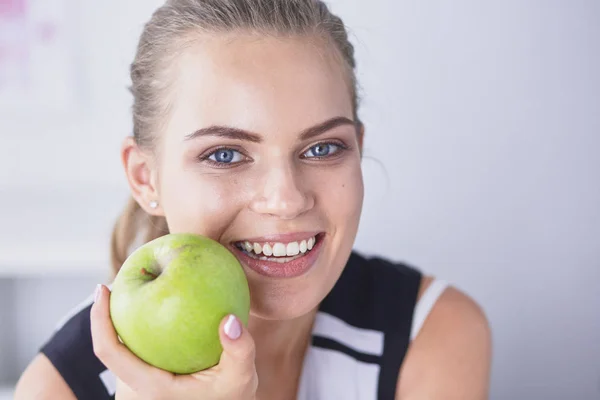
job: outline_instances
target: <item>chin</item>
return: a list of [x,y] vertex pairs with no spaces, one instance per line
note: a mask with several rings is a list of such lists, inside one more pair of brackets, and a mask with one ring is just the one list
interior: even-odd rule
[[[330,290],[339,275],[327,277],[332,271],[325,270],[325,265],[317,265],[313,272],[302,279],[292,280],[269,281],[261,280],[257,281],[249,280],[250,288],[250,313],[252,317],[266,320],[281,321],[299,318],[313,311],[320,303]],[[323,285],[328,281],[332,281],[330,285]]]
[[250,314],[252,318],[257,318],[262,320],[279,321],[293,320],[309,314],[317,307],[319,303],[318,301],[313,304],[297,304],[270,302],[260,302],[251,301],[251,307]]

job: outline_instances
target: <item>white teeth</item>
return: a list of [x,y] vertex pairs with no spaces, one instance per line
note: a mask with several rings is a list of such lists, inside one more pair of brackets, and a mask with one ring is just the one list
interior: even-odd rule
[[307,250],[307,244],[306,240],[302,240],[300,243],[299,247],[299,251],[304,254]]
[[265,255],[266,256],[271,256],[273,253],[273,251],[270,245],[269,244],[265,244],[263,247],[263,252]]
[[279,257],[284,256],[288,255],[287,254],[286,246],[284,244],[280,243],[275,243],[273,246],[273,256]]
[[272,245],[268,243],[262,245],[258,243],[252,243],[248,241],[239,242],[238,247],[250,253],[258,255],[265,254],[259,259],[265,259],[268,257],[293,257],[300,254],[304,254],[313,249],[316,242],[315,237],[312,237],[307,240],[303,240],[299,242],[291,242],[286,244],[277,242]]
[[259,256],[255,254],[251,252],[250,251],[249,256],[255,259],[266,261],[275,262],[283,264],[294,260],[299,258],[304,256],[300,254],[295,256],[287,257],[275,257]]
[[294,256],[298,254],[299,254],[299,246],[298,242],[291,242],[287,244],[287,246],[286,250],[287,256]]

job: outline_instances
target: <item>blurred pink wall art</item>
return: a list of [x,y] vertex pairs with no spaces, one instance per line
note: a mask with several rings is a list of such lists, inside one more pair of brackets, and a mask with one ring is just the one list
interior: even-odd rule
[[73,44],[75,35],[73,22],[75,17],[69,0],[0,0],[0,112],[14,112],[51,111],[62,112],[67,111],[74,103],[76,69]]

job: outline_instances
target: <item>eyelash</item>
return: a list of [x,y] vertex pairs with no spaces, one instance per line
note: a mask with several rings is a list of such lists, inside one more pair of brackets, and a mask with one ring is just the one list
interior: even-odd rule
[[[214,168],[230,168],[246,162],[249,158],[240,150],[230,147],[222,147],[213,149],[209,152],[199,157],[199,160],[207,163]],[[315,160],[322,160],[335,158],[340,156],[344,152],[350,149],[347,145],[339,141],[330,141],[326,142],[321,142],[314,144],[302,152],[302,158],[314,161]],[[210,157],[223,150],[233,151],[241,154],[245,159],[245,160],[232,163],[224,163],[210,160]],[[325,146],[327,145],[334,146],[338,149],[331,155],[323,156],[305,157],[304,155],[312,149],[318,146]]]
[[[330,141],[328,142],[323,142],[317,143],[311,146],[302,153],[302,158],[310,160],[322,160],[335,158],[340,156],[341,154],[349,149],[349,147],[343,143],[338,141]],[[308,157],[303,156],[312,149],[319,146],[333,146],[338,147],[336,151],[330,155],[323,156],[319,157],[320,156]]]
[[[224,146],[213,149],[204,155],[200,156],[198,160],[208,163],[211,167],[218,168],[230,168],[246,162],[249,158],[243,152],[238,149]],[[244,159],[243,161],[239,161],[234,163],[226,163],[210,160],[210,157],[218,153],[219,152],[224,150],[236,152],[240,154]]]

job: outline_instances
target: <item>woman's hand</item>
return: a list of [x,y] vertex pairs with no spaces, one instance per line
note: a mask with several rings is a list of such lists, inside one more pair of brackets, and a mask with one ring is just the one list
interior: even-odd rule
[[225,317],[219,328],[223,351],[218,366],[190,375],[176,375],[151,366],[134,355],[119,341],[110,317],[109,310],[110,291],[104,286],[100,286],[96,295],[96,300],[91,310],[91,329],[94,353],[118,379],[116,399],[173,400],[254,400],[258,382],[255,366],[255,348],[253,338],[236,317]]

